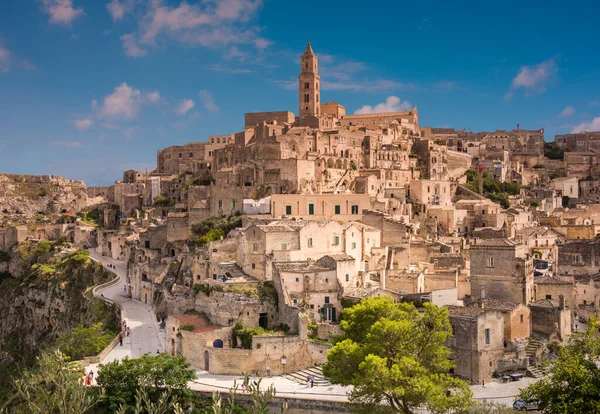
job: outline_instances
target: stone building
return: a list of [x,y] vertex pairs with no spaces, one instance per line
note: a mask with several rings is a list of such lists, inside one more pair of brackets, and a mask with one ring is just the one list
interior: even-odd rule
[[533,285],[533,260],[527,255],[525,246],[508,239],[489,239],[470,246],[470,258],[471,288],[472,296],[476,299],[482,299],[486,298],[527,304],[533,300],[534,296]]
[[456,365],[452,373],[467,380],[474,384],[479,384],[483,381],[489,381],[496,370],[498,360],[502,358],[504,351],[504,317],[502,312],[497,310],[490,310],[476,306],[465,307],[453,306],[447,306],[452,327],[453,336],[446,341],[452,352],[451,357]]
[[565,238],[549,226],[533,226],[531,227],[525,227],[518,230],[515,240],[520,243],[524,244],[528,249],[529,253],[536,258],[547,260],[553,262],[556,258],[556,247],[558,243],[562,242]]
[[600,239],[584,240],[566,242],[558,245],[558,258],[556,271],[559,276],[568,275],[594,275],[600,272]]
[[592,151],[598,152],[600,149],[600,132],[584,132],[560,135],[555,135],[555,141],[558,146],[564,150],[569,150],[573,152]]
[[548,300],[556,306],[559,306],[562,299],[564,307],[575,308],[575,294],[576,292],[572,277],[567,277],[557,278],[547,275],[534,278],[534,301]]
[[371,208],[370,196],[367,194],[356,194],[345,193],[341,194],[316,194],[312,195],[284,194],[275,194],[271,196],[271,215],[274,219],[283,217],[310,220],[322,220],[331,219],[340,220],[345,222],[352,221],[361,220],[363,211]]

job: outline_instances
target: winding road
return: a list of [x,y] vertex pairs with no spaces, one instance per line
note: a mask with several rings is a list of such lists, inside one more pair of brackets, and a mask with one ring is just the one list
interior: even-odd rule
[[[124,289],[126,281],[127,266],[126,262],[112,259],[104,256],[90,249],[90,256],[93,260],[102,262],[104,268],[118,276],[120,282],[103,289],[98,289],[94,294],[97,298],[101,295],[119,304],[123,312],[123,317],[131,331],[130,337],[125,336],[122,346],[117,345],[100,363],[104,363],[122,359],[126,356],[137,358],[145,354],[154,354],[165,351],[165,331],[160,329],[154,312],[151,306],[139,301],[127,298]],[[109,264],[115,268],[108,268]]]

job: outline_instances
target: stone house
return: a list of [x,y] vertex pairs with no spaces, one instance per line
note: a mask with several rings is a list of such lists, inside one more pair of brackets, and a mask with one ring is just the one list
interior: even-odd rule
[[521,303],[509,302],[490,299],[480,299],[474,302],[468,303],[468,306],[474,306],[486,310],[493,310],[502,312],[504,319],[504,335],[505,347],[509,343],[519,339],[529,338],[531,334],[531,312],[529,308]]
[[489,239],[470,246],[470,258],[471,288],[472,296],[476,299],[482,299],[486,298],[527,304],[534,299],[533,261],[526,252],[526,247],[522,244],[518,244],[508,239]]
[[316,194],[312,195],[304,194],[275,194],[271,196],[271,216],[274,218],[280,218],[284,216],[288,218],[296,218],[308,220],[320,220],[331,219],[340,220],[346,222],[360,220],[362,219],[362,212],[371,208],[370,196],[367,194]]
[[572,311],[564,306],[564,303],[560,297],[558,307],[552,301],[544,299],[528,304],[531,310],[532,328],[532,332],[550,338],[556,334],[560,340],[566,340],[571,333],[572,329]]
[[451,357],[457,366],[452,370],[455,375],[468,380],[473,384],[479,384],[483,381],[489,381],[497,368],[497,362],[504,354],[504,317],[502,311],[483,309],[476,306],[465,307],[453,306],[447,306],[452,327],[453,336],[446,341],[452,352]]
[[566,307],[573,308],[575,304],[575,294],[576,292],[572,277],[564,276],[559,279],[548,275],[544,276],[539,276],[534,278],[534,301],[548,300],[556,306],[560,306],[560,298],[563,298],[565,308]]
[[336,269],[325,265],[322,261],[309,261],[277,263],[274,264],[273,281],[279,294],[284,300],[286,306],[303,309],[309,314],[311,320],[319,322],[338,322],[342,309],[341,303],[342,289],[338,281]]
[[575,298],[576,304],[574,308],[576,312],[587,320],[591,317],[597,317],[600,306],[600,274],[594,275],[578,275],[574,276],[575,288]]
[[557,242],[562,242],[565,238],[549,226],[532,226],[530,227],[525,227],[518,230],[515,240],[525,245],[528,249],[531,255],[537,258],[547,260],[551,262],[555,260],[556,256],[556,248]]
[[451,205],[452,201],[451,189],[450,188],[450,181],[422,180],[411,180],[409,187],[410,191],[408,195],[409,199],[420,204],[428,206]]
[[558,245],[558,254],[556,270],[558,275],[593,275],[600,272],[600,239],[592,240],[581,240],[562,243]]

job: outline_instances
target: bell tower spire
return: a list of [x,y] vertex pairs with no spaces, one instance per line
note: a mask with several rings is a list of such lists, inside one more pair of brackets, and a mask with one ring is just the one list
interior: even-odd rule
[[301,71],[299,77],[299,118],[309,115],[314,116],[320,116],[320,77],[318,74],[318,58],[314,53],[309,40],[306,49],[304,53],[301,57]]

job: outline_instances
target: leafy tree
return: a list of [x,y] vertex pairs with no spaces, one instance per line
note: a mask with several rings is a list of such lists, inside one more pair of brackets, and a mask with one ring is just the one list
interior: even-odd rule
[[521,392],[521,398],[536,402],[540,410],[545,413],[554,414],[596,413],[600,412],[600,343],[597,321],[592,317],[586,332],[576,332],[571,335],[569,343],[558,348],[558,357],[550,371],[550,375],[532,384]]
[[37,367],[25,371],[20,379],[16,380],[14,384],[19,399],[10,403],[16,412],[24,412],[38,414],[82,414],[88,412],[97,402],[97,396],[89,393],[83,382],[84,370],[79,364],[69,361],[68,357],[59,351],[45,351],[37,359]]
[[218,240],[224,238],[225,234],[220,228],[214,228],[204,235],[199,237],[195,240],[198,245],[203,245],[211,241]]
[[381,403],[387,403],[394,412],[409,414],[423,408],[438,412],[470,408],[471,391],[467,383],[447,373],[455,364],[449,359],[450,350],[444,343],[453,334],[446,309],[426,303],[422,314],[411,303],[394,303],[389,297],[378,297],[364,300],[344,312],[340,326],[344,332],[343,340],[335,345],[328,353],[328,361],[323,370],[333,383],[355,386],[349,395],[350,401],[366,407],[374,408]]
[[146,387],[151,401],[158,401],[167,388],[171,391],[173,402],[179,402],[187,399],[192,395],[186,384],[197,376],[183,356],[173,356],[163,353],[155,356],[145,355],[136,359],[131,359],[127,357],[120,361],[115,361],[100,366],[97,378],[97,383],[106,390],[107,398],[105,403],[111,412],[116,412],[121,406],[130,407],[135,406],[135,396],[139,387]]
[[564,157],[564,152],[556,142],[549,142],[544,144],[544,156],[550,159],[556,160],[560,159],[561,161]]
[[97,323],[87,328],[80,324],[73,328],[70,334],[64,334],[59,336],[58,341],[60,349],[72,359],[77,360],[81,359],[86,356],[91,356],[96,355],[110,343],[114,337],[114,333],[103,329],[102,323]]
[[[147,389],[142,387],[137,390],[135,398],[135,406],[129,412],[136,414],[185,414],[181,406],[171,394],[168,390],[162,393],[156,402],[152,401]],[[122,405],[117,412],[117,414],[125,414],[129,411],[126,405]]]
[[472,408],[468,410],[468,414],[509,414],[518,413],[513,408],[497,403],[484,400],[480,402],[474,402]]
[[167,197],[161,194],[160,194],[155,197],[153,201],[153,205],[157,207],[169,207],[171,204],[171,200]]

